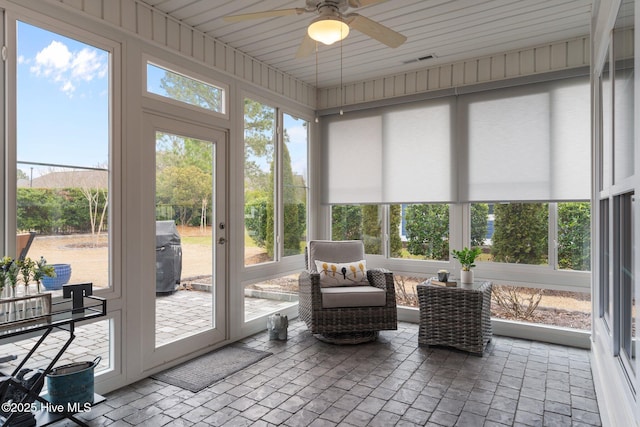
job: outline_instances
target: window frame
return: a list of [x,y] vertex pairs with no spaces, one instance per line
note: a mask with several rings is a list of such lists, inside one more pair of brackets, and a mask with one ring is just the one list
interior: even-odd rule
[[[182,108],[184,108],[228,120],[230,118],[229,107],[230,89],[229,85],[202,75],[173,63],[163,60],[157,58],[148,54],[142,54],[142,81],[141,88],[143,97],[166,103]],[[182,76],[222,90],[222,103],[223,111],[219,112],[175,99],[148,91],[148,79],[147,66],[149,64]]]
[[[107,52],[108,56],[109,89],[108,126],[108,184],[109,210],[107,231],[109,236],[108,261],[108,288],[95,288],[93,293],[111,300],[120,298],[122,294],[122,265],[119,249],[122,245],[121,225],[122,221],[121,207],[122,203],[121,183],[122,109],[122,79],[121,75],[122,53],[121,45],[114,41],[60,21],[49,19],[45,22],[28,13],[20,13],[5,11],[6,35],[7,57],[6,78],[8,89],[6,93],[6,105],[17,105],[17,30],[19,21],[24,23],[77,41]],[[2,241],[6,253],[14,253],[16,243],[14,238],[17,227],[17,112],[15,108],[8,108],[5,124],[7,133],[6,146],[6,171],[2,178],[7,189],[5,196],[5,213]]]
[[96,372],[96,377],[103,381],[120,378],[124,364],[118,350],[122,348],[122,333],[123,323],[121,314],[123,285],[123,234],[122,133],[122,108],[124,97],[122,89],[123,52],[122,44],[113,39],[104,37],[83,27],[74,26],[49,16],[45,19],[37,12],[4,10],[4,44],[7,48],[4,71],[0,73],[6,83],[3,95],[6,103],[1,107],[5,113],[1,122],[6,136],[0,160],[6,165],[4,174],[0,176],[1,188],[0,193],[3,197],[3,209],[1,214],[0,241],[5,253],[15,253],[17,222],[17,111],[15,107],[17,100],[17,21],[78,41],[106,51],[109,57],[108,71],[109,75],[108,140],[108,177],[109,211],[107,232],[109,236],[108,259],[108,288],[94,288],[93,293],[108,300],[108,311],[106,317],[99,318],[95,322],[107,321],[109,326],[109,368]]
[[[302,114],[293,113],[292,110],[254,93],[243,92],[241,96],[242,112],[242,120],[240,120],[242,129],[242,152],[244,157],[245,150],[244,129],[244,103],[246,99],[260,103],[274,109],[275,120],[274,163],[275,161],[274,205],[277,213],[274,217],[274,255],[272,260],[256,264],[245,264],[245,246],[242,244],[242,271],[247,272],[268,271],[274,270],[280,272],[292,271],[290,266],[296,266],[304,253],[295,255],[285,256],[284,251],[284,188],[283,171],[284,115],[308,122],[307,131],[307,146],[306,153],[307,177],[306,206],[307,240],[309,239],[311,219],[310,221],[311,185],[310,181],[311,175],[310,158],[312,138],[311,120]],[[245,202],[245,193],[243,184],[242,199],[242,211],[244,214]],[[246,231],[246,227],[243,214],[242,229]],[[256,278],[264,279],[264,276],[257,275]],[[241,174],[244,180],[244,167]],[[253,278],[256,273],[248,275]]]
[[[506,281],[515,285],[561,290],[583,292],[590,292],[590,285],[591,271],[568,270],[555,268],[555,263],[547,265],[532,265],[488,262],[479,262],[474,270],[477,278],[485,278],[497,282]],[[452,257],[447,261],[403,259],[390,257],[389,240],[389,225],[390,205],[383,206],[383,227],[382,231],[384,242],[382,255],[365,254],[367,259],[402,275],[417,275],[421,277],[431,277],[440,269],[448,269],[456,278],[459,274],[459,264]],[[450,204],[449,221],[449,241],[450,249],[459,248],[470,245],[471,206],[468,202],[458,204]],[[327,206],[327,236],[331,236],[331,206]],[[550,253],[554,241],[550,239],[548,243]],[[557,215],[552,217],[557,222]],[[553,220],[550,214],[549,221]],[[553,230],[558,230],[556,225]],[[557,253],[554,248],[553,254]]]

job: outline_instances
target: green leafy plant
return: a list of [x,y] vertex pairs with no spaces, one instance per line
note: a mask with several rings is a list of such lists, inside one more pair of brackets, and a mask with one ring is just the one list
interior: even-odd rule
[[9,283],[13,290],[15,295],[15,288],[17,284],[18,280],[19,268],[17,264],[14,259],[8,256],[4,256],[0,262],[0,266],[4,272],[6,279],[8,279]]
[[17,260],[17,265],[21,274],[23,283],[25,288],[25,294],[31,280],[36,263],[27,257],[27,258]]
[[57,277],[53,265],[47,265],[47,262],[45,258],[41,256],[39,261],[36,261],[33,271],[33,279],[37,285],[37,290],[39,294],[41,291],[40,285],[43,277]]
[[472,248],[472,249],[465,247],[461,250],[452,250],[453,258],[457,259],[461,264],[463,271],[470,271],[471,268],[476,266],[475,263],[475,259],[481,254],[481,249],[478,247]]

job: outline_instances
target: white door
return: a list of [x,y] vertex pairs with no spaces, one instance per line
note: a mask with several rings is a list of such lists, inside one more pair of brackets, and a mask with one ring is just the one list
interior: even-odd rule
[[153,192],[155,196],[153,218],[149,221],[155,221],[155,249],[155,280],[146,280],[142,304],[145,319],[155,318],[143,325],[144,363],[146,369],[177,359],[226,339],[225,286],[226,244],[225,187],[225,157],[226,133],[220,130],[151,114],[145,114],[145,152],[150,153],[153,144],[155,177]]

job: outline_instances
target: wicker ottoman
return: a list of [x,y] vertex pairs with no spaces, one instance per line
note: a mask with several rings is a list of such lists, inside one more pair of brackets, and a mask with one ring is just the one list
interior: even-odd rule
[[418,341],[420,345],[434,345],[449,346],[481,356],[492,335],[491,321],[490,316],[492,282],[477,281],[472,285],[460,285],[453,287],[430,285],[430,279],[417,286],[420,313],[419,334]]

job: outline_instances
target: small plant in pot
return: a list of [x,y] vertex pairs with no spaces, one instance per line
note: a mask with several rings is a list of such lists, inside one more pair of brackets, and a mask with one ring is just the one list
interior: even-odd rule
[[480,255],[481,249],[478,247],[470,249],[470,248],[465,247],[461,250],[452,250],[452,256],[460,262],[462,268],[460,274],[461,279],[461,283],[465,284],[469,284],[473,283],[473,271],[470,269],[476,266],[475,263],[476,258]]

